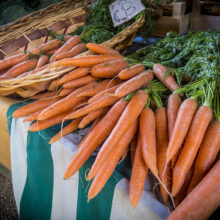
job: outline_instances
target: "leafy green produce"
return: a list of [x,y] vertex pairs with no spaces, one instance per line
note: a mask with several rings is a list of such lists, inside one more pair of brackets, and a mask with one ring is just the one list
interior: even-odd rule
[[[93,4],[91,8],[87,7],[85,7],[89,15],[88,16],[86,24],[83,26],[78,28],[73,34],[74,35],[75,34],[79,35],[84,43],[92,42],[95,43],[101,43],[111,38],[118,33],[130,25],[144,13],[146,17],[145,22],[145,26],[148,34],[150,34],[152,29],[152,16],[151,7],[155,7],[150,4],[148,0],[142,0],[142,3],[145,5],[146,9],[144,12],[140,12],[136,17],[125,23],[117,27],[114,27],[112,21],[109,9],[109,5],[115,0],[96,0]],[[158,3],[153,3],[156,4]]]
[[172,32],[169,32],[166,37],[158,42],[154,45],[141,50],[131,55],[127,56],[127,60],[133,63],[141,62],[143,64],[147,67],[152,67],[154,63],[159,63],[163,65],[167,66],[171,68],[171,73],[175,74],[178,82],[181,86],[183,76],[186,75],[190,77],[192,81],[201,77],[212,76],[219,76],[220,72],[220,31],[215,31],[211,32],[205,31],[201,31],[203,32],[191,33],[184,35],[178,35]]
[[[170,68],[170,71],[166,74],[171,74],[175,76],[178,82],[181,87],[174,92],[178,94],[184,92],[187,97],[193,97],[201,104],[205,104],[209,106],[213,109],[216,118],[220,121],[220,31],[203,31],[195,33],[190,33],[186,35],[178,35],[172,32],[169,32],[166,37],[155,44],[155,45],[147,47],[133,54],[127,56],[127,61],[133,64],[141,63],[147,67],[151,68],[155,63],[159,63]],[[189,76],[190,82],[187,84],[182,80],[185,75]]]

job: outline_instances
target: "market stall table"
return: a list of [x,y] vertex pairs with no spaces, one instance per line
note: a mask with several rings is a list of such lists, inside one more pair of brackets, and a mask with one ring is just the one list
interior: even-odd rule
[[[13,186],[16,203],[20,218],[21,219],[118,219],[166,219],[168,215],[168,208],[162,205],[155,196],[152,191],[154,186],[148,177],[140,204],[134,210],[129,201],[129,181],[131,169],[130,160],[129,156],[117,166],[117,168],[103,189],[97,197],[88,202],[87,197],[88,190],[91,183],[86,181],[85,177],[94,160],[95,155],[90,158],[80,170],[71,178],[67,180],[63,180],[63,175],[66,168],[72,157],[77,150],[77,145],[85,134],[88,128],[76,132],[65,137],[53,144],[49,145],[49,140],[59,129],[59,125],[53,127],[39,132],[29,132],[28,129],[31,124],[30,122],[23,122],[24,118],[20,118],[16,119],[11,116],[14,110],[23,105],[22,102],[10,105],[16,101],[5,98],[1,98],[1,106],[8,106],[4,111],[4,119],[0,126],[4,125],[4,129],[1,129],[1,137],[7,130],[5,118],[7,113],[8,122],[8,126],[10,133],[10,149],[7,142],[7,151],[1,143],[1,152],[6,152],[8,154],[7,159],[8,168],[10,168],[9,163],[9,149],[11,157],[11,166]],[[4,158],[2,153],[0,158],[2,162]]]

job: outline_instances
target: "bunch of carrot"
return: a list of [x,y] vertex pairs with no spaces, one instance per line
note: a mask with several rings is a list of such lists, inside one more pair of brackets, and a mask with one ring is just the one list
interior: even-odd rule
[[59,39],[52,40],[39,46],[35,48],[30,51],[9,57],[1,61],[0,62],[0,80],[12,79],[18,77],[26,75],[32,74],[46,67],[48,64],[64,58],[73,57],[86,50],[85,44],[81,43],[80,39],[77,35],[75,36],[66,35],[64,38],[64,43]]
[[[77,152],[73,157],[64,174],[65,179],[69,178],[79,170],[97,147],[102,146],[88,175],[87,180],[93,179],[88,195],[88,200],[94,198],[101,190],[114,171],[118,163],[130,146],[132,162],[132,172],[130,182],[130,201],[133,207],[137,206],[141,198],[148,170],[154,175],[160,184],[160,192],[163,202],[167,204],[169,196],[176,204],[180,203],[176,210],[183,206],[187,206],[194,201],[199,208],[199,198],[200,194],[196,192],[198,187],[202,184],[202,188],[208,188],[214,186],[220,191],[219,183],[213,181],[211,186],[205,185],[201,181],[215,163],[219,171],[219,164],[216,160],[220,147],[220,122],[213,119],[212,109],[206,105],[199,106],[193,98],[187,98],[182,102],[180,96],[176,94],[171,94],[168,99],[167,108],[165,108],[155,92],[150,85],[154,75],[172,91],[178,90],[178,86],[173,76],[165,75],[167,68],[159,64],[153,65],[153,71],[145,69],[140,63],[130,67],[123,57],[115,50],[92,43],[88,43],[86,47],[96,54],[88,56],[72,58],[67,58],[57,61],[55,65],[67,66],[71,65],[79,67],[55,81],[53,86],[60,87],[57,97],[53,97],[58,93],[51,92],[36,96],[38,100],[15,111],[13,117],[20,117],[27,116],[26,121],[36,121],[28,130],[33,131],[38,131],[60,123],[66,120],[72,121],[51,139],[51,144],[70,132],[80,129],[93,122],[87,134],[80,144]],[[210,208],[208,215],[212,213],[214,208]],[[205,182],[211,181],[208,175]],[[219,202],[218,196],[213,204]],[[176,219],[171,215],[170,219]],[[195,193],[198,197],[196,202]]]

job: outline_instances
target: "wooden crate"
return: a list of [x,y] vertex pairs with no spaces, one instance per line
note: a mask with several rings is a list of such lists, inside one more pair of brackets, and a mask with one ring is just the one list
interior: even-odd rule
[[160,19],[155,20],[154,23],[153,32],[152,30],[153,35],[162,36],[166,36],[166,33],[170,31],[173,31],[178,33],[181,34],[187,33],[189,29],[190,15],[190,13],[186,14],[185,13],[186,9],[186,5],[185,2],[176,2],[178,3],[173,3],[172,14],[172,16],[162,16],[158,18]]
[[208,15],[202,15],[201,13],[201,9],[200,0],[194,0],[193,2],[193,6],[192,13],[190,21],[190,30],[194,31],[205,30],[219,30],[220,28],[220,16]]

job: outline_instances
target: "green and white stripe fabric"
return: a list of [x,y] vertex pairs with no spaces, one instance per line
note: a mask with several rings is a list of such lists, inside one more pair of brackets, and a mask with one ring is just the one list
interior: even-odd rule
[[72,157],[76,153],[77,148],[74,142],[80,141],[81,136],[78,132],[68,135],[61,140],[51,145],[48,144],[50,138],[60,129],[58,125],[40,132],[27,132],[31,122],[23,122],[23,118],[15,119],[11,117],[13,111],[23,104],[21,102],[10,107],[8,111],[8,125],[10,133],[11,157],[12,176],[14,193],[19,214],[21,220],[25,219],[30,220],[50,220],[69,220],[73,219],[82,220],[90,219],[99,220],[113,220],[132,219],[159,220],[166,219],[168,215],[168,209],[158,201],[151,191],[149,181],[146,181],[146,187],[142,197],[141,201],[136,209],[132,209],[129,200],[129,179],[131,170],[130,167],[130,160],[128,157],[118,165],[114,173],[98,196],[88,202],[87,197],[89,186],[91,182],[86,182],[85,177],[95,158],[91,157],[80,170],[74,176],[67,180],[63,180],[63,175],[66,168]]

